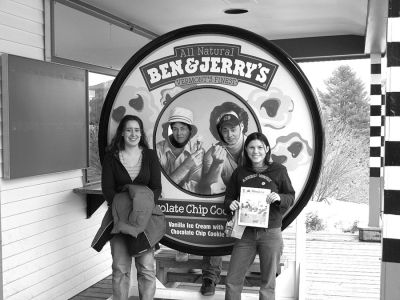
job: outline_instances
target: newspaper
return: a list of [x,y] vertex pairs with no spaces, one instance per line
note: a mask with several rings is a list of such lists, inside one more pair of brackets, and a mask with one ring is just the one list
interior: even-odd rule
[[241,187],[240,201],[239,214],[238,224],[240,225],[258,227],[268,228],[269,213],[270,205],[266,203],[266,197],[271,191],[270,189],[266,189],[247,187]]

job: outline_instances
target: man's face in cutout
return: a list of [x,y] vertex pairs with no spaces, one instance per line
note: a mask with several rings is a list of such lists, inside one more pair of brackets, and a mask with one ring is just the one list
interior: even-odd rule
[[229,123],[225,123],[220,129],[220,132],[222,136],[225,143],[229,145],[233,145],[237,143],[241,135],[241,130],[242,132],[243,127],[242,123],[235,125]]
[[171,124],[171,128],[173,137],[175,141],[179,143],[183,143],[186,142],[190,135],[190,130],[189,125],[180,122],[176,122]]

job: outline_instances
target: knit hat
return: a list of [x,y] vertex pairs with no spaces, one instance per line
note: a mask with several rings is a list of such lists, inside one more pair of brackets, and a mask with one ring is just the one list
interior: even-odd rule
[[193,125],[193,112],[188,109],[181,107],[176,107],[171,110],[171,111],[167,122],[171,124],[172,123],[179,122],[184,123],[189,125]]

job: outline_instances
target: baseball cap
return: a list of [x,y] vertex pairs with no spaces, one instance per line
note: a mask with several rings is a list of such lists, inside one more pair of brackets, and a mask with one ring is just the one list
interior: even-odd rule
[[232,113],[228,113],[223,115],[219,118],[217,125],[218,128],[220,128],[225,125],[228,125],[235,126],[239,125],[240,121],[238,117],[234,114]]

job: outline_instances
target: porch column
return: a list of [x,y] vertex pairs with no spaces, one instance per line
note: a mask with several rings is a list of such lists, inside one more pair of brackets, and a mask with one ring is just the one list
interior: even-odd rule
[[399,299],[400,291],[400,219],[400,115],[400,0],[389,0],[387,38],[387,73],[386,96],[385,137],[384,187],[384,193],[382,255],[381,290],[381,299],[386,300],[392,300]]
[[381,203],[383,187],[383,166],[384,144],[384,121],[385,107],[384,103],[385,99],[382,94],[381,81],[381,53],[370,54],[371,70],[370,103],[370,162],[369,195],[369,218],[368,227],[380,227],[380,221]]

